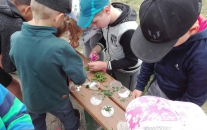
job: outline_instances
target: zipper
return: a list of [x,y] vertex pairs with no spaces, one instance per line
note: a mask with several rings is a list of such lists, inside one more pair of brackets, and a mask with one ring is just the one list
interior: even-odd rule
[[106,41],[108,45],[108,49],[107,47],[109,59],[108,61],[112,60],[111,59],[111,57],[109,51],[109,44],[108,40],[109,42],[108,38],[109,26],[107,28],[107,40]]

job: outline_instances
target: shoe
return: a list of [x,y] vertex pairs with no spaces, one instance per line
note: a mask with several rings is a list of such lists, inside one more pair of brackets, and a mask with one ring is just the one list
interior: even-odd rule
[[79,110],[78,109],[74,109],[75,115],[75,116],[81,120],[81,114]]

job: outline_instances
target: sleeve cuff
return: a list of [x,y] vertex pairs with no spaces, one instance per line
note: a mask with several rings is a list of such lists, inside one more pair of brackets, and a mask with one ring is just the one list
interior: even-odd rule
[[107,68],[108,70],[112,70],[111,61],[108,61],[107,64]]
[[101,52],[104,48],[104,47],[101,43],[97,43],[97,45],[99,45],[101,49]]

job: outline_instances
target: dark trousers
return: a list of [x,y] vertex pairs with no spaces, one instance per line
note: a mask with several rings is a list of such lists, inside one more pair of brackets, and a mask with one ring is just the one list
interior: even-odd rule
[[[68,102],[61,107],[56,110],[48,112],[50,113],[60,119],[60,120],[64,126],[65,128],[65,130],[77,130],[80,126],[80,119],[75,117],[75,115],[74,110],[70,101]],[[29,112],[28,112],[32,119],[33,124],[35,128],[35,130],[46,130],[46,113],[40,114],[36,114]]]

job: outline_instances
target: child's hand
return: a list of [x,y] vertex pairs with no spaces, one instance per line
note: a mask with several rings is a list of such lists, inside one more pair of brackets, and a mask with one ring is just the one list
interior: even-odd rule
[[142,91],[140,91],[136,89],[134,89],[134,92],[133,90],[132,95],[133,99],[137,98],[138,97],[142,96]]
[[97,61],[99,58],[99,54],[98,56],[97,52],[91,52],[89,56],[92,62],[93,61]]
[[88,63],[89,69],[91,71],[101,71],[106,69],[107,67],[107,63],[102,61],[94,61],[96,62],[92,62]]

